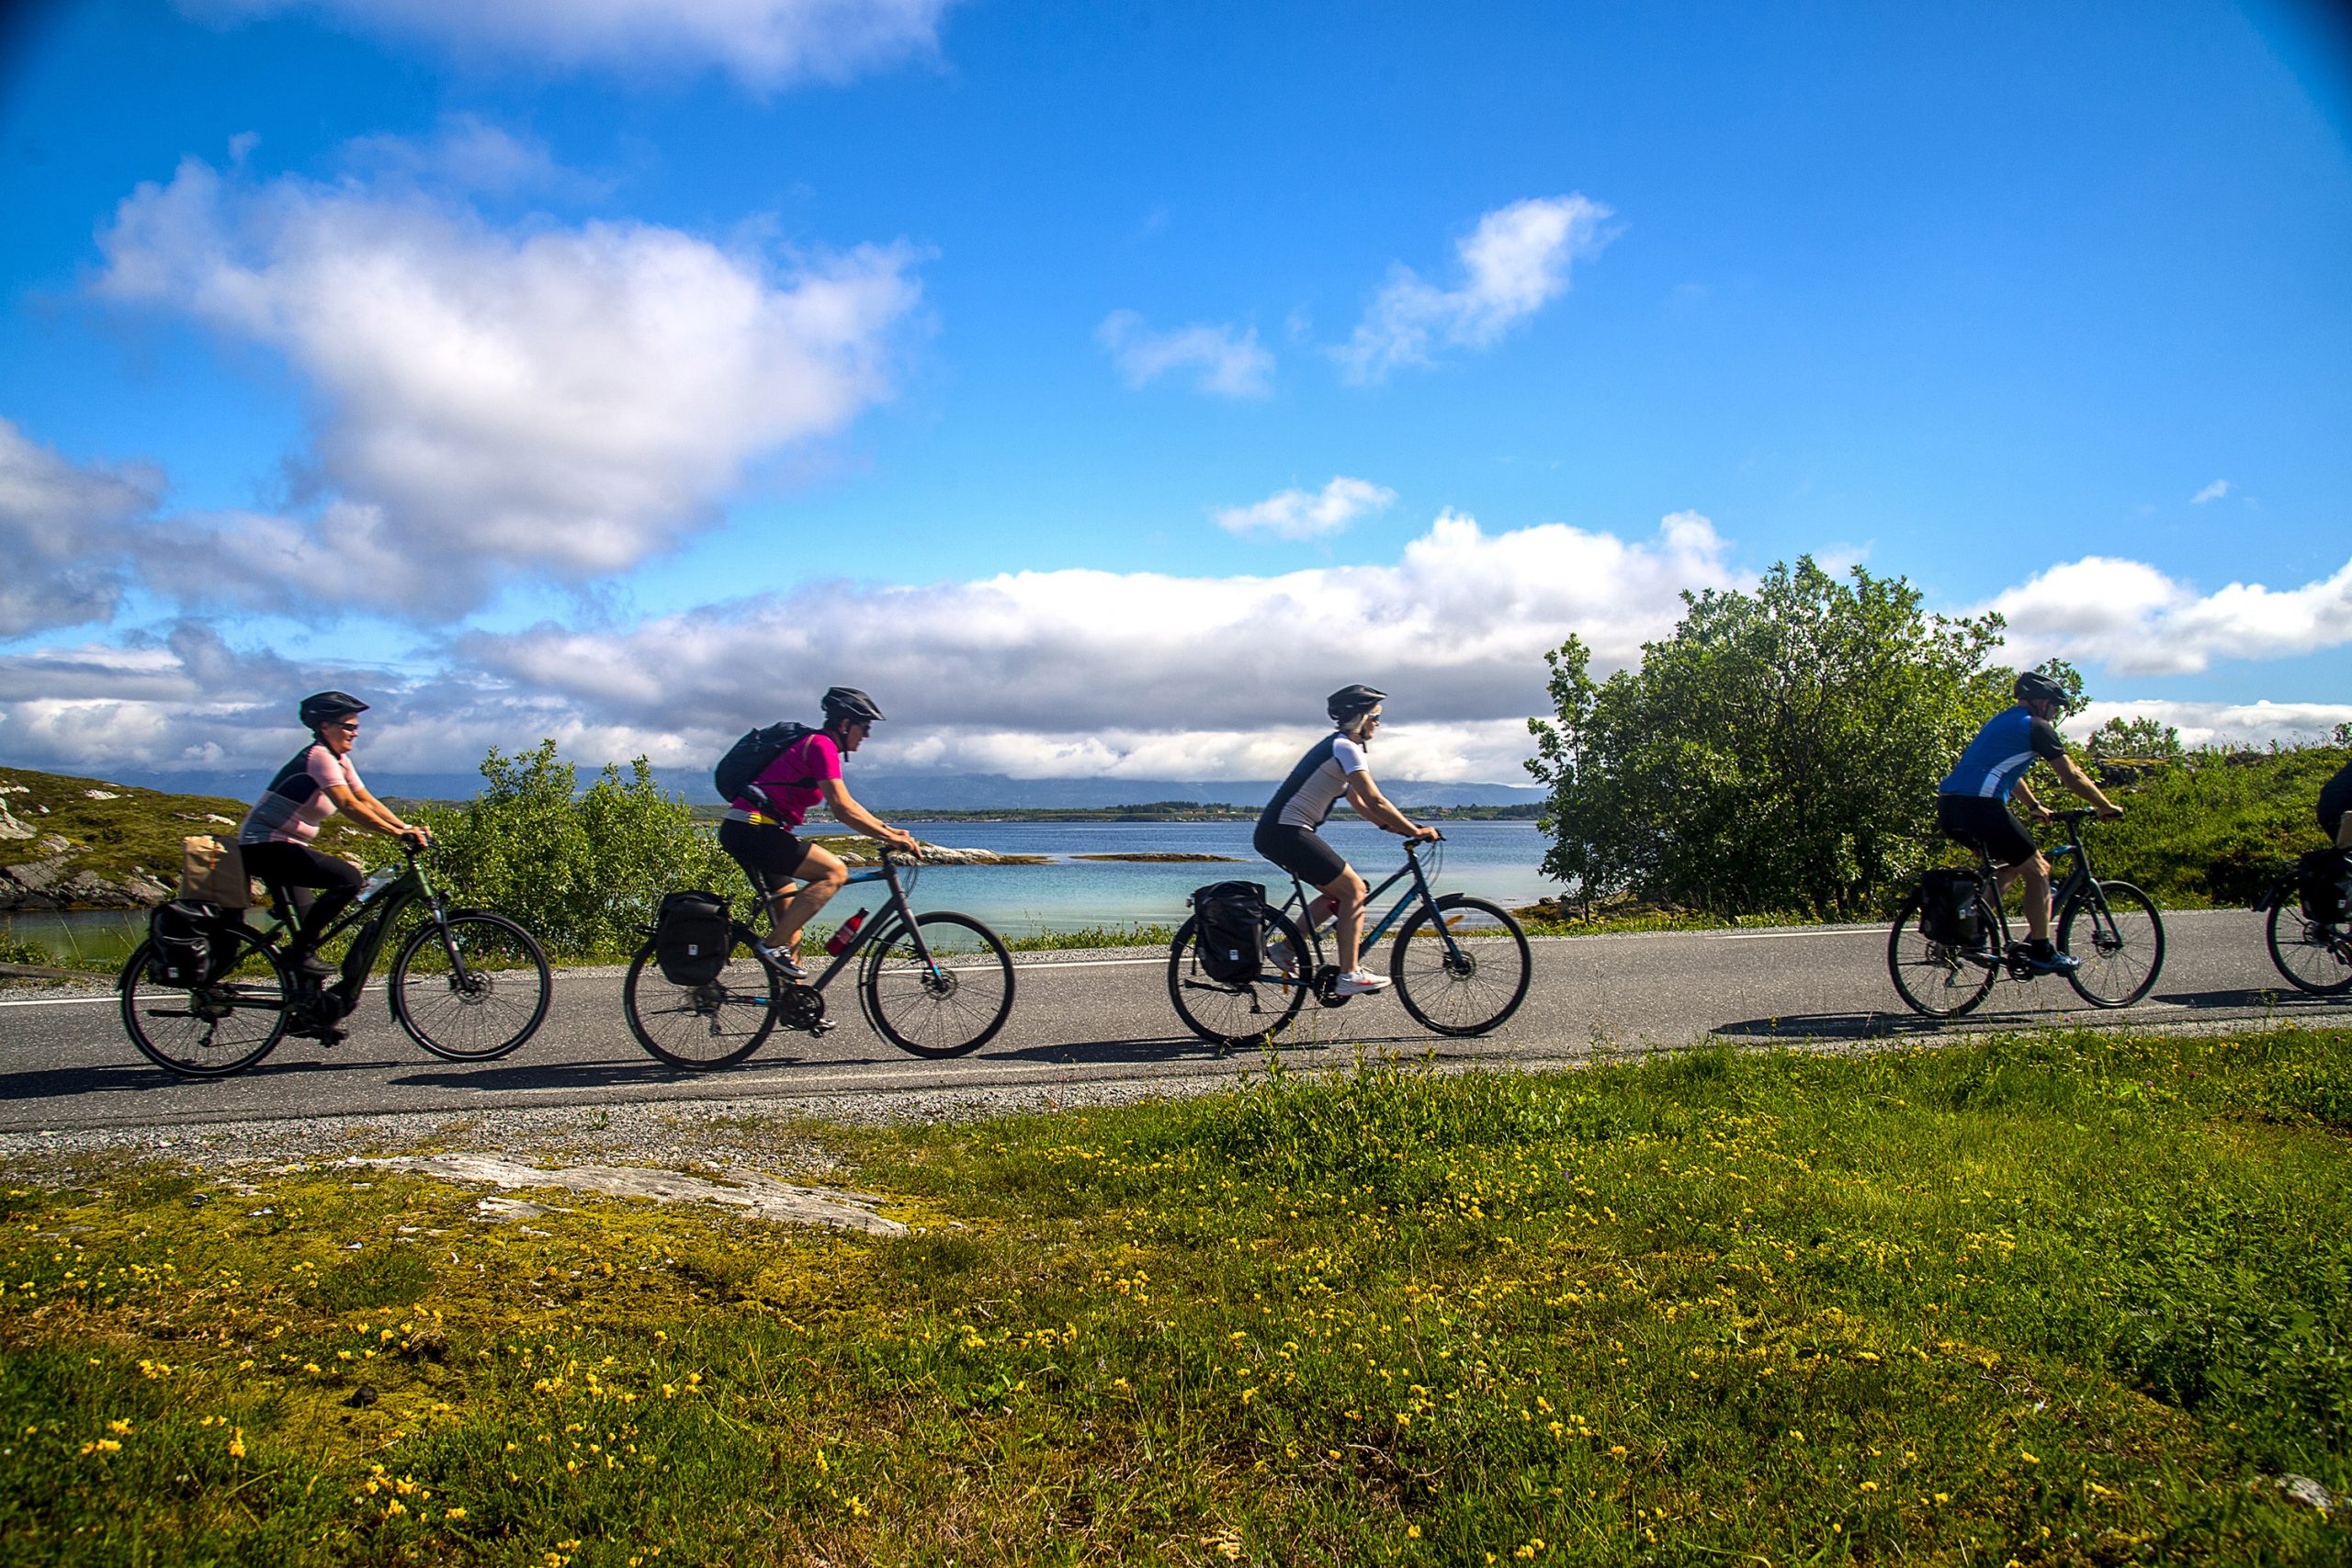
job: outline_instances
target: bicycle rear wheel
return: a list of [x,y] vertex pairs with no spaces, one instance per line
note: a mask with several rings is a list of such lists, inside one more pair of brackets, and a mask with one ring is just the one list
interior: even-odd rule
[[661,972],[650,938],[632,959],[624,982],[623,1007],[633,1035],[649,1054],[667,1065],[689,1070],[709,1070],[730,1066],[752,1055],[774,1028],[781,1000],[781,978],[751,951],[752,932],[738,925],[734,930],[727,963],[717,978],[686,987],[672,984]]
[[267,1055],[285,1034],[293,987],[278,954],[254,934],[240,928],[214,939],[234,943],[235,953],[214,965],[211,980],[190,989],[155,986],[146,975],[151,945],[143,942],[130,956],[119,981],[121,1020],[133,1044],[153,1063],[180,1077],[221,1077],[248,1068]]
[[[2148,895],[2130,883],[2104,880],[2070,901],[2061,918],[2057,934],[2058,947],[2076,958],[2080,966],[2067,975],[2074,988],[2087,1001],[2099,1008],[2120,1008],[2140,1000],[2154,984],[2163,964],[2165,940],[2158,910]],[[2090,940],[2089,952],[2076,949],[2074,939],[2078,919]]]
[[914,923],[933,962],[927,964],[915,945],[913,931],[902,924],[867,952],[861,984],[868,1018],[882,1035],[900,1049],[925,1057],[954,1057],[974,1051],[994,1037],[1009,1016],[1014,995],[1014,972],[1007,951],[997,934],[971,916],[934,910],[916,917]]
[[1914,1011],[1934,1019],[1963,1016],[1982,1003],[2000,974],[2000,965],[1993,951],[2002,927],[1980,891],[1977,901],[1978,930],[1985,933],[1984,947],[1973,949],[1930,940],[1918,927],[1922,905],[1916,890],[1902,905],[1890,930],[1887,951],[1888,972],[1900,996]]
[[405,942],[390,972],[389,986],[394,1016],[413,1040],[427,1052],[451,1061],[481,1061],[498,1058],[522,1046],[543,1022],[551,1002],[551,974],[543,952],[529,932],[505,918],[481,911],[459,911],[441,922],[427,920]]
[[1390,972],[1399,998],[1409,1014],[1425,1027],[1448,1036],[1477,1035],[1501,1026],[1523,1001],[1532,977],[1532,954],[1525,935],[1510,914],[1487,900],[1450,894],[1434,900],[1435,919],[1428,905],[1408,919],[1392,951]]
[[1288,1026],[1303,1007],[1311,983],[1309,950],[1293,920],[1270,909],[1266,919],[1267,967],[1258,981],[1238,983],[1216,981],[1203,968],[1198,956],[1198,917],[1184,920],[1171,946],[1166,981],[1173,1007],[1190,1030],[1202,1039],[1226,1047],[1251,1043]]
[[2284,977],[2297,988],[2313,995],[2335,995],[2352,987],[2352,932],[2343,926],[2312,921],[2302,912],[2293,887],[2277,893],[2267,919],[2267,942],[2273,963]]

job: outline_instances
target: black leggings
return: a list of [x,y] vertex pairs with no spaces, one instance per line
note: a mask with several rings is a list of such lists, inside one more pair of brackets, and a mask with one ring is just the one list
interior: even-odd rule
[[308,950],[317,936],[356,897],[363,882],[361,871],[344,861],[300,843],[273,841],[240,846],[247,874],[261,878],[276,896],[282,893],[300,922],[295,941],[298,949]]

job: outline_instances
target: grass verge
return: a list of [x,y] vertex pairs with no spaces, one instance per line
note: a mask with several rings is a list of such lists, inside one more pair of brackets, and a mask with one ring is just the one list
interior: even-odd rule
[[2047,1035],[1853,1057],[1698,1052],[1568,1075],[1442,1075],[1377,1064],[1327,1082],[1272,1075],[1204,1100],[959,1125],[822,1132],[919,1228],[898,1241],[771,1230],[701,1212],[582,1201],[516,1225],[477,1219],[474,1192],[369,1169],[254,1176],[241,1190],[157,1168],[23,1167],[7,1190],[0,1260],[0,1552],[12,1560],[619,1564],[684,1562],[1782,1562],[1889,1559],[1944,1563],[2343,1562],[2346,1529],[2281,1496],[2284,1472],[2352,1487],[2352,1066],[2345,1033],[2279,1031],[2228,1040]]

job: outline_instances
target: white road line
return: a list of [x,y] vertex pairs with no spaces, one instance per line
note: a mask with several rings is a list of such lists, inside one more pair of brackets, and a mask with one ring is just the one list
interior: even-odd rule
[[1740,941],[1838,936],[1884,936],[1884,928],[1867,927],[1850,928],[1840,927],[1806,930],[1720,934],[1715,939],[1724,941]]

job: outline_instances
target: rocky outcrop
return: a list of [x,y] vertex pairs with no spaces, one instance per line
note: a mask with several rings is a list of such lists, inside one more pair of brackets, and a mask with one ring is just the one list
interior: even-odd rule
[[0,868],[0,909],[144,908],[170,897],[175,890],[141,867],[119,881],[74,867],[75,846],[58,834],[46,834],[33,847],[35,858]]

